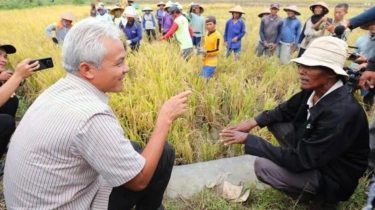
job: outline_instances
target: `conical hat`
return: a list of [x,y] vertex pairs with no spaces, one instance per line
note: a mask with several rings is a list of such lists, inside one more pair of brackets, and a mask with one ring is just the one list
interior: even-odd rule
[[201,5],[197,3],[193,3],[193,1],[190,6],[192,7],[190,8],[192,8],[196,6],[198,6],[200,9],[201,13],[205,12],[204,11],[204,7]]
[[163,6],[167,5],[165,3],[161,1],[162,2],[160,2],[156,5],[159,7],[161,5],[165,5]]
[[318,3],[314,3],[310,5],[310,9],[313,13],[314,12],[313,9],[315,6],[321,6],[325,8],[326,10],[327,11],[323,14],[328,14],[329,13],[329,9],[327,4],[324,2],[316,2]]
[[298,9],[296,5],[293,5],[289,6],[285,8],[284,7],[284,11],[289,11],[287,10],[295,12],[295,15],[301,15],[301,14]]
[[61,16],[61,20],[62,19],[73,21],[77,18],[70,12],[66,12],[62,14],[61,14],[60,18]]
[[170,7],[174,4],[173,3],[172,1],[168,1],[165,6],[165,9]]
[[270,13],[270,9],[269,8],[265,8],[262,12],[258,14],[258,17],[261,17],[263,15],[269,15]]
[[152,11],[154,10],[150,7],[145,7],[141,10],[144,12],[145,11]]
[[245,13],[240,5],[238,5],[228,11],[231,13],[236,12],[238,13],[245,14]]
[[111,9],[110,14],[114,16],[115,14],[115,10],[120,10],[122,15],[123,11],[124,13],[124,8],[121,7],[117,5],[115,6]]

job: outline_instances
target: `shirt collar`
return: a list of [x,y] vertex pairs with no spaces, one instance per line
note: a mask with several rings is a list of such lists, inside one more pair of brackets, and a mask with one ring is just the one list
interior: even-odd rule
[[313,103],[313,97],[315,96],[315,92],[314,90],[307,101],[307,105],[309,106],[309,109],[318,103],[321,99],[330,93],[339,88],[343,86],[343,82],[340,80],[339,80],[322,96],[316,103],[316,104]]
[[68,73],[64,79],[68,84],[72,84],[74,86],[78,86],[81,88],[83,88],[89,92],[96,96],[104,103],[108,104],[109,100],[109,96],[95,87],[95,86],[90,83],[82,78],[78,76],[76,76],[70,73]]

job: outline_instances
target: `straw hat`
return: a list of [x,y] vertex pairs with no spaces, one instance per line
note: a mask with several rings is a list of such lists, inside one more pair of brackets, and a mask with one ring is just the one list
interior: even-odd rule
[[111,9],[110,14],[114,16],[115,14],[115,10],[120,10],[122,15],[123,11],[124,13],[124,8],[121,7],[117,5],[115,6],[113,6],[115,7]]
[[304,65],[309,66],[323,66],[331,69],[338,75],[342,75],[348,77],[348,75],[343,69],[346,59],[347,54],[348,46],[345,41],[342,40],[335,37],[329,36],[324,36],[326,37],[321,37],[314,40],[306,50],[302,56],[298,58],[290,60],[293,62]]
[[144,7],[142,10],[143,12],[148,11],[152,11],[154,10],[150,7]]
[[160,1],[157,5],[158,8],[160,5],[165,5],[163,6],[167,5],[165,3],[161,1],[161,3]]
[[290,6],[289,6],[285,8],[284,7],[284,11],[287,11],[285,12],[289,11],[293,11],[295,14],[296,15],[301,15],[301,14],[298,9],[296,5],[292,5]]
[[269,15],[270,14],[270,10],[267,8],[265,8],[262,12],[258,14],[259,19],[260,18],[265,15]]
[[69,12],[66,12],[60,15],[61,19],[69,20],[70,21],[74,21],[76,18],[73,13]]
[[235,7],[229,10],[230,13],[234,13],[235,12],[243,14],[245,14],[245,13],[240,5],[236,5]]
[[327,4],[324,2],[316,2],[318,3],[314,3],[310,5],[310,9],[313,13],[314,11],[314,7],[317,6],[321,6],[327,10],[323,12],[325,13],[323,14],[327,14],[329,13],[329,9]]
[[172,1],[168,1],[165,6],[164,8],[166,9],[169,8],[173,5],[173,2]]
[[190,6],[191,8],[198,7],[200,8],[201,13],[205,12],[204,11],[204,10],[203,6],[197,3],[193,3],[193,1]]

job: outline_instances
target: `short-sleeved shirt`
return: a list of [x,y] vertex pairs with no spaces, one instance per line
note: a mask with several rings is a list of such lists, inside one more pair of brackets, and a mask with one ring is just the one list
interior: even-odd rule
[[[102,185],[102,180],[111,187],[120,186],[134,178],[144,167],[145,159],[134,150],[129,140],[124,137],[123,130],[120,126],[117,119],[108,104],[109,97],[82,78],[70,74],[61,79],[38,97],[28,110],[13,135],[7,155],[4,179],[4,190],[5,198],[8,209],[90,209]],[[109,192],[101,202],[108,204]]]
[[185,49],[192,48],[193,46],[192,39],[190,35],[189,28],[189,23],[187,19],[182,15],[179,15],[174,21],[178,26],[178,28],[175,34],[178,41],[182,50]]

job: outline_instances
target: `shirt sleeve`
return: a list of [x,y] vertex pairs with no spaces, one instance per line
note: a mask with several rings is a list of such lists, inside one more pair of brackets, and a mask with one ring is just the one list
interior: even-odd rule
[[56,30],[56,28],[55,24],[51,24],[45,28],[45,31],[48,36],[48,37],[52,38],[55,37],[52,33],[52,31]]
[[137,36],[135,38],[131,39],[132,43],[134,43],[139,42],[142,38],[142,28],[140,24],[136,23],[133,24],[138,24],[136,31],[137,29]]
[[102,113],[93,116],[85,122],[82,125],[76,138],[72,142],[73,147],[78,151],[78,155],[81,156],[113,187],[121,186],[131,180],[141,172],[145,164],[145,159],[133,149],[130,141],[124,137],[124,133],[117,120],[112,114]]
[[238,40],[241,40],[246,33],[246,26],[244,21],[241,21],[241,27],[240,31],[241,29],[240,33],[237,37]]
[[220,51],[221,51],[221,47],[223,43],[222,44],[222,39],[219,35],[216,40],[216,45],[215,43],[216,48],[213,50],[208,50],[205,56],[207,57],[211,57],[219,55]]
[[296,39],[295,37],[295,48],[298,48],[300,37],[301,33],[302,25],[300,21],[299,20],[297,24],[299,25],[296,27],[295,35]]
[[264,22],[262,18],[261,22],[259,32],[261,42],[264,42],[265,41],[264,28]]
[[354,29],[360,26],[364,25],[373,21],[375,21],[375,7],[372,7],[362,13],[350,19],[349,18],[350,25],[350,29]]
[[282,31],[283,21],[279,24],[278,29],[278,34],[276,38],[276,44],[279,44],[280,43]]
[[224,32],[224,42],[228,42],[228,35],[229,25],[229,21],[227,21]]

